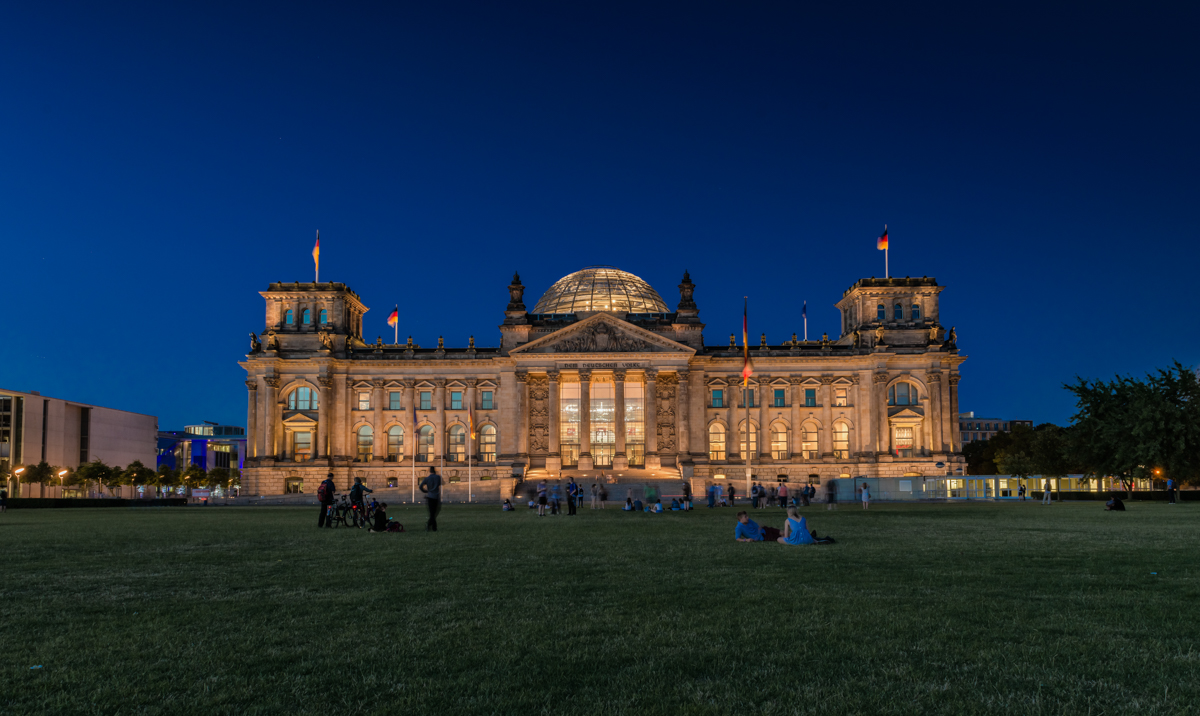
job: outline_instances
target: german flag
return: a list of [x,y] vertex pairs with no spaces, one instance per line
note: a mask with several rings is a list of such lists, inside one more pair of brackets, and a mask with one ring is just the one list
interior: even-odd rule
[[316,235],[316,243],[313,250],[312,254],[314,261],[315,266],[319,271],[319,229]]
[[742,371],[743,383],[744,388],[748,386],[748,380],[753,373],[748,350],[748,299],[746,297],[744,306],[743,325],[743,342],[744,362]]
[[392,327],[396,326],[398,322],[398,304],[397,304],[393,311],[389,315],[387,320],[387,324]]
[[877,250],[888,250],[888,232],[885,224],[885,228],[882,234],[877,240]]

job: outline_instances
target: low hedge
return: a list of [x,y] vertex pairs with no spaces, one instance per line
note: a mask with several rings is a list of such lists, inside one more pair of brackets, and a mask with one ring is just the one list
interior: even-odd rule
[[6,505],[13,509],[42,508],[143,507],[184,506],[188,503],[185,497],[171,498],[133,499],[115,498],[9,498]]

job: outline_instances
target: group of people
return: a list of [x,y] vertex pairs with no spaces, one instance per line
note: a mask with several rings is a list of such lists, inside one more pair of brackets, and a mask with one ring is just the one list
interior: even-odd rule
[[[805,485],[794,491],[789,491],[786,483],[768,487],[758,483],[752,483],[750,493],[750,505],[757,510],[775,506],[782,508],[791,507],[808,507],[816,499],[817,487],[811,484]],[[732,482],[728,486],[729,503],[725,502],[725,486],[720,484],[711,484],[707,491],[707,502],[709,509],[719,506],[736,505],[736,486]],[[835,480],[828,480],[825,485],[827,510],[836,510],[838,503],[837,485]],[[864,509],[869,509],[871,495],[869,486],[865,482],[855,487],[857,495]]]
[[[369,512],[365,500],[366,495],[372,493],[372,489],[365,486],[361,477],[356,477],[349,491],[349,506],[362,515],[372,514],[369,532],[404,532],[403,527],[399,523],[389,519],[386,514],[387,504],[373,501]],[[435,467],[430,467],[428,475],[419,483],[418,488],[424,495],[428,512],[426,531],[437,532],[437,517],[440,511],[442,480]],[[329,518],[330,510],[337,498],[337,491],[333,473],[328,473],[326,478],[318,487],[317,494],[320,510],[317,527],[333,527],[333,522]]]
[[806,518],[798,513],[797,507],[790,505],[787,509],[787,517],[782,530],[772,527],[763,527],[749,517],[746,511],[737,512],[737,522],[735,526],[735,541],[742,542],[776,541],[781,544],[792,545],[832,544],[836,541],[830,536],[819,537],[814,530],[810,531]]
[[[560,514],[564,499],[558,483],[550,485],[543,479],[536,485],[534,494],[528,500],[528,507],[532,509],[536,508],[539,516],[554,515]],[[585,495],[583,488],[571,477],[565,487],[567,515],[577,515],[578,508],[582,506]],[[590,486],[591,502],[591,509],[604,509],[604,503],[609,498],[605,486],[594,483]],[[506,511],[512,511],[513,507],[507,498],[502,509]]]

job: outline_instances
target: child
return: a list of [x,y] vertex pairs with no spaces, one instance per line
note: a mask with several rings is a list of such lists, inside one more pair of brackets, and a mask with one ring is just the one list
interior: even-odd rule
[[514,507],[513,506],[508,498],[506,498],[503,503],[502,507],[502,511],[513,511]]

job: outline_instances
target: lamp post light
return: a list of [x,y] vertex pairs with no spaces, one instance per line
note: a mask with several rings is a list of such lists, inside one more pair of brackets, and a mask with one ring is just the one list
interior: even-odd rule
[[23,466],[19,468],[16,468],[13,472],[14,475],[17,476],[17,492],[19,496],[20,481],[19,475],[26,470]]
[[68,472],[67,468],[58,472],[58,476],[60,477],[60,498],[62,498],[64,490],[65,482],[65,476]]

